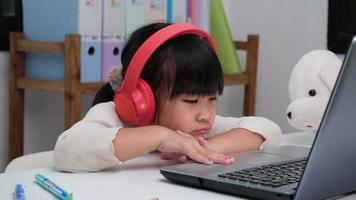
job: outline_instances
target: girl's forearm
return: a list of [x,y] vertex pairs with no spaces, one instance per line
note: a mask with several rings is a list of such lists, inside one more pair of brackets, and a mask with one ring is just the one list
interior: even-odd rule
[[153,125],[154,126],[149,126],[129,128],[121,128],[113,141],[114,151],[115,157],[122,161],[126,161],[139,156],[144,155],[155,150],[157,150],[161,142],[166,136],[169,132],[169,130],[161,126],[157,126]]
[[198,162],[208,164],[212,162],[228,164],[234,160],[229,160],[225,155],[212,151],[201,145],[199,143],[195,138],[190,135],[178,131],[176,132],[162,126],[145,126],[147,127],[125,128],[120,129],[113,142],[115,157],[122,161],[130,160],[136,157],[144,155],[152,151],[157,150],[166,153],[181,153]]
[[247,129],[237,128],[220,134],[212,137],[208,139],[208,142],[215,151],[224,154],[231,154],[259,149],[259,148],[264,140],[264,139],[260,134],[249,131]]

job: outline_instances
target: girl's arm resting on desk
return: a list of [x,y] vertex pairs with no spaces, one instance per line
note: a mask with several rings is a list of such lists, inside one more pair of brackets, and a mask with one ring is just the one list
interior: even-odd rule
[[208,143],[210,148],[215,151],[218,152],[225,154],[232,154],[240,152],[244,152],[254,150],[258,150],[265,139],[260,135],[256,133],[250,131],[246,129],[238,128],[237,128],[218,135],[216,135],[208,139]]
[[217,116],[210,136],[208,139],[208,143],[211,149],[215,150],[214,151],[226,154],[230,154],[247,151],[260,149],[266,147],[272,146],[276,146],[281,143],[282,134],[281,130],[278,125],[271,121],[265,118],[261,117],[247,117],[237,118],[225,117]]
[[219,163],[226,163],[226,156],[214,152],[202,146],[195,138],[190,135],[168,129],[164,127],[152,125],[152,126],[139,127],[133,128],[124,128],[120,129],[114,141],[114,149],[115,155],[118,159],[123,160],[128,160],[148,153],[155,150],[158,150],[165,153],[181,153],[188,156],[193,160],[206,164],[209,164],[211,161]]
[[109,102],[107,103],[102,103],[92,107],[83,119],[61,134],[57,140],[54,151],[54,163],[57,168],[64,171],[77,172],[99,171],[111,167],[117,166],[120,162],[114,155],[114,150],[112,142],[114,140],[119,129],[123,124],[118,120],[113,102]]
[[211,151],[198,143],[193,137],[182,134],[160,126],[149,126],[137,128],[121,128],[123,125],[116,115],[113,102],[99,104],[90,109],[85,118],[60,135],[57,141],[54,152],[54,161],[57,168],[64,171],[77,172],[98,171],[117,166],[120,162],[146,154],[151,151],[158,150],[162,152],[179,152],[190,157],[199,162],[206,163],[210,160],[222,163],[226,163],[225,156]]

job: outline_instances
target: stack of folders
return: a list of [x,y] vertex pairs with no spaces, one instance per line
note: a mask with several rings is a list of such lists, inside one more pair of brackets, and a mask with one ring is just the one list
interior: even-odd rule
[[[75,33],[81,35],[81,82],[107,82],[107,72],[114,67],[121,68],[121,53],[125,39],[135,30],[145,24],[156,22],[168,22],[172,23],[181,22],[189,22],[199,26],[209,32],[210,26],[209,16],[210,4],[210,0],[45,0],[23,0],[23,15],[24,31],[28,39],[44,41],[64,41],[65,34],[71,34]],[[30,78],[52,80],[64,80],[64,60],[62,55],[45,54],[27,53],[25,63],[25,70],[26,76]]]

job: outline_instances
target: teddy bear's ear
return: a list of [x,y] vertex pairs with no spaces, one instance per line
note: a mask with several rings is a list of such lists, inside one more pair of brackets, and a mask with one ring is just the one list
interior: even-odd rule
[[331,91],[332,90],[338,75],[339,71],[341,67],[342,62],[336,55],[331,52],[330,53],[334,55],[332,55],[326,60],[318,74],[319,77],[322,81],[330,90]]

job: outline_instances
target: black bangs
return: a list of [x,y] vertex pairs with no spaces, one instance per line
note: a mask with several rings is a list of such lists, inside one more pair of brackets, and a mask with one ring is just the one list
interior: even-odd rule
[[222,94],[224,83],[222,71],[217,55],[207,42],[198,36],[190,35],[174,38],[169,42],[171,47],[172,47],[171,52],[174,58],[176,70],[175,80],[170,92],[170,97],[173,98],[179,95],[183,94],[203,96]]

